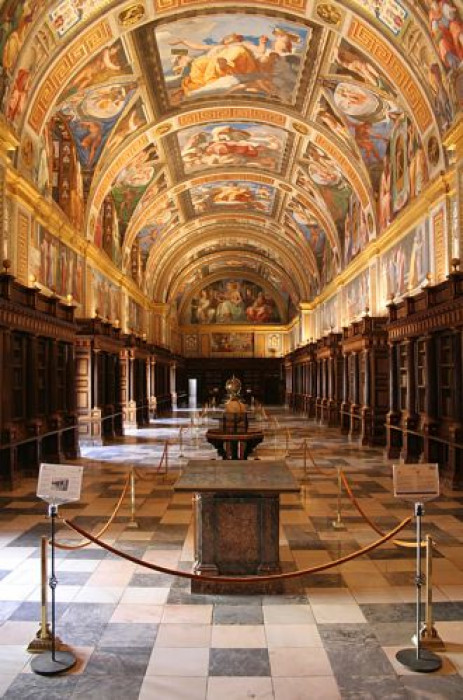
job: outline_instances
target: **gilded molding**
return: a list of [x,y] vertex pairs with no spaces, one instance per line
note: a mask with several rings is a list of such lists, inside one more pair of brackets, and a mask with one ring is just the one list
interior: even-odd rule
[[20,142],[14,131],[6,121],[3,115],[0,115],[0,151],[4,153],[8,157],[12,151],[19,147]]
[[[200,4],[208,8],[209,4],[203,0],[154,0],[155,9],[157,14],[161,14],[178,10],[186,10],[193,7],[197,8]],[[307,0],[253,0],[253,4],[268,6],[270,8],[279,8],[305,14],[307,4]],[[220,4],[227,5],[231,4],[236,7],[236,0],[222,0]]]
[[444,147],[448,150],[454,152],[457,161],[463,158],[463,113],[460,114],[456,122],[448,131],[444,137],[443,140]]

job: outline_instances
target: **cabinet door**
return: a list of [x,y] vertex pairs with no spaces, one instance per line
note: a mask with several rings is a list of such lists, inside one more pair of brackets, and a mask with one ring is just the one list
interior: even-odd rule
[[399,406],[401,410],[405,410],[407,405],[408,383],[408,344],[401,344],[399,348]]
[[419,413],[426,413],[426,348],[424,339],[417,339],[415,346],[415,360],[414,364],[415,368],[416,390],[416,411]]
[[12,381],[11,388],[12,394],[11,398],[12,412],[12,420],[24,420],[26,417],[26,388],[27,384],[26,367],[25,361],[26,357],[26,340],[25,336],[19,333],[12,333],[11,360]]
[[453,418],[453,394],[455,378],[454,371],[454,336],[451,334],[444,334],[439,337],[438,344],[438,416],[441,418]]
[[37,345],[37,409],[38,415],[43,416],[48,413],[48,407],[49,387],[47,379],[48,371],[48,363],[49,351],[48,340],[45,338],[38,338]]

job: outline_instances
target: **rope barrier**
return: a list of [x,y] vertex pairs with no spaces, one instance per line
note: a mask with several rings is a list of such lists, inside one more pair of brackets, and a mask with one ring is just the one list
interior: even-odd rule
[[[346,476],[342,470],[339,470],[338,479],[340,478],[345,488],[346,492],[353,504],[365,521],[380,537],[385,536],[383,532],[369,517],[361,507],[352,491]],[[319,468],[307,443],[307,439],[304,442],[307,453],[315,469],[324,476],[330,477],[332,474],[324,471]],[[401,540],[394,540],[393,545],[404,548],[416,549],[416,542],[408,542]],[[421,545],[422,549],[426,547],[426,541],[422,540]],[[338,492],[338,515],[339,513],[339,490]]]
[[[366,514],[358,502],[351,489],[345,474],[341,470],[341,478],[347,493],[353,504],[357,509],[360,514],[375,532],[381,536],[385,535],[373,522]],[[392,544],[404,548],[416,549],[416,542],[408,542],[401,540],[394,540]],[[422,548],[426,547],[426,541],[422,540],[421,545]]]
[[[158,466],[154,470],[154,474],[149,476],[145,476],[138,470],[134,468],[135,473],[137,477],[142,481],[148,481],[155,476],[161,474],[166,475],[168,471],[168,445],[170,441],[166,440],[164,446],[163,452]],[[164,461],[166,462],[166,467],[165,471],[161,472],[161,468]]]
[[115,548],[89,533],[74,523],[64,520],[65,524],[87,539],[113,554],[136,564],[157,572],[188,579],[214,583],[236,583],[241,584],[282,580],[287,580],[315,573],[341,565],[373,550],[394,537],[411,522],[413,516],[409,516],[392,530],[381,538],[357,551],[339,558],[329,563],[293,572],[286,572],[279,574],[240,576],[233,577],[229,576],[214,576],[202,575],[169,568],[147,562]]
[[[107,530],[113,521],[121,507],[130,483],[130,474],[128,474],[120,497],[113,512],[105,526],[96,534],[99,539]],[[92,536],[86,538],[88,541],[75,545],[69,545],[55,541],[55,547],[59,549],[71,551],[81,549],[89,545],[93,541]],[[68,527],[70,527],[67,521],[60,517],[60,520]],[[75,529],[73,526],[69,529]]]

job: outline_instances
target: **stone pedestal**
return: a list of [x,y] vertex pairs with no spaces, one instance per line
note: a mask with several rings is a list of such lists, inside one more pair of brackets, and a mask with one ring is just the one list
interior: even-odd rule
[[175,491],[196,493],[194,501],[195,533],[195,571],[199,576],[191,582],[191,591],[198,593],[274,593],[283,591],[282,581],[276,581],[247,584],[211,582],[201,581],[201,576],[240,576],[277,574],[281,572],[279,556],[279,493],[298,493],[300,489],[283,461],[244,462],[235,460],[215,461],[190,461],[174,487]]

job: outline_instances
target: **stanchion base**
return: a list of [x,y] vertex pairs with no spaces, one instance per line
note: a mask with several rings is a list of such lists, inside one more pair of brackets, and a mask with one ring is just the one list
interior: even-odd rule
[[[445,645],[443,641],[439,636],[436,630],[433,627],[430,635],[425,627],[421,630],[420,641],[421,647],[437,650],[445,651]],[[411,640],[415,647],[417,646],[416,638],[416,634],[414,634],[411,639]]]
[[420,649],[418,657],[416,648],[407,648],[396,653],[396,658],[400,663],[414,671],[426,673],[439,670],[442,666],[442,661],[440,657],[428,650],[424,649]]
[[135,521],[129,521],[126,526],[127,528],[134,529],[138,529],[139,527],[139,526],[138,522],[134,520]]
[[333,521],[332,523],[332,527],[336,529],[344,529],[345,527],[344,523],[339,521]]
[[[37,633],[36,637],[30,642],[27,648],[28,653],[41,653],[51,651],[53,647],[53,639],[49,627],[47,627],[46,635],[42,637],[41,628]],[[62,642],[59,637],[55,637],[55,650],[64,650],[65,646]]]
[[75,665],[77,659],[71,652],[65,651],[56,651],[53,659],[53,652],[46,652],[34,658],[31,663],[31,667],[34,673],[41,675],[55,675],[63,672],[71,668]]

